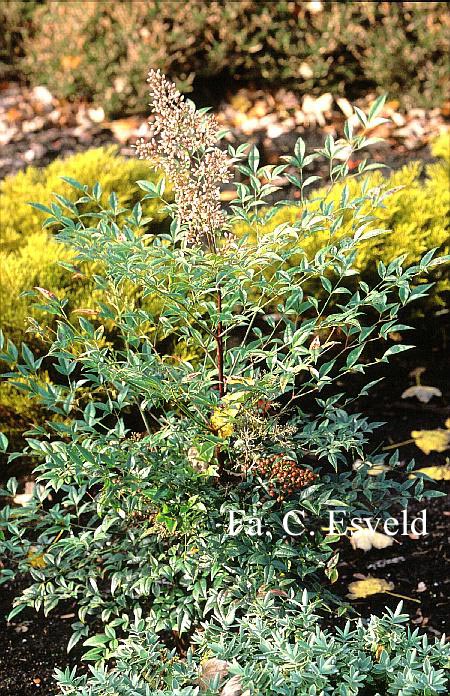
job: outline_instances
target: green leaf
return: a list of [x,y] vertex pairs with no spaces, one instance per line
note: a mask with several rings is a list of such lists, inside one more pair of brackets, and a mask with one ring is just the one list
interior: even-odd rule
[[42,212],[44,212],[51,215],[53,214],[53,211],[49,208],[48,207],[41,204],[40,203],[28,202],[28,205]]
[[88,190],[88,186],[82,184],[76,180],[70,177],[63,176],[60,178],[72,187],[80,191],[85,192]]
[[27,608],[27,605],[23,604],[18,604],[11,610],[7,616],[7,621],[10,622],[12,618],[16,616],[25,609]]
[[364,349],[364,344],[362,345],[357,347],[350,352],[347,357],[346,363],[346,367],[347,369],[354,365],[359,359]]
[[257,172],[260,160],[260,156],[258,148],[255,146],[253,146],[250,151],[248,158],[248,162],[251,169],[255,174]]
[[100,647],[106,645],[110,640],[110,638],[104,634],[99,634],[90,637],[83,642],[84,646]]
[[118,211],[118,198],[116,193],[115,192],[111,192],[111,193],[108,200],[114,215],[116,215]]
[[378,97],[374,102],[370,108],[368,114],[368,119],[370,123],[381,111],[386,101],[387,93]]
[[8,440],[7,436],[3,433],[0,432],[0,451],[2,452],[6,452],[8,447]]
[[388,348],[383,355],[381,359],[381,361],[385,362],[389,356],[408,350],[413,348],[416,346],[410,345],[397,344]]
[[95,184],[93,188],[93,195],[96,200],[99,201],[101,197],[102,193],[102,187],[100,183],[99,182],[95,183]]

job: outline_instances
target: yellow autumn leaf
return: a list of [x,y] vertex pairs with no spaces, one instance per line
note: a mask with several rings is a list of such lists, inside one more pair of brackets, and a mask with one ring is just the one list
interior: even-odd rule
[[450,430],[446,430],[440,428],[433,430],[412,431],[411,436],[414,440],[416,445],[426,454],[428,454],[432,451],[443,452],[450,447]]
[[227,379],[227,385],[236,384],[242,384],[247,385],[249,386],[254,385],[255,381],[254,378],[248,377],[230,377],[228,378]]
[[426,475],[435,480],[450,480],[450,466],[443,465],[439,466],[424,467],[414,471],[408,478],[416,478],[416,473],[422,473]]
[[241,403],[237,402],[230,405],[222,406],[217,407],[213,412],[210,422],[212,429],[216,431],[220,437],[226,438],[231,436],[234,431],[234,427],[233,422],[239,411],[242,405]]
[[228,189],[220,192],[220,200],[223,202],[230,202],[237,198],[237,193],[235,189]]
[[368,551],[372,548],[381,549],[391,546],[393,543],[393,538],[384,534],[368,529],[359,529],[350,535],[350,542],[354,550],[359,549],[366,551]]
[[249,392],[247,391],[238,391],[236,392],[230,392],[225,395],[222,400],[222,404],[224,407],[229,404],[229,405],[233,405],[238,402],[244,402]]
[[375,655],[375,659],[378,663],[380,661],[382,654],[384,650],[385,649],[383,645],[379,644],[378,644],[376,648]]
[[353,465],[353,469],[356,471],[366,465],[370,467],[367,470],[367,474],[371,476],[376,476],[384,472],[390,471],[390,467],[382,463],[375,464],[373,465],[368,462],[364,462],[360,459],[356,459]]
[[369,469],[367,473],[371,476],[376,476],[384,472],[390,471],[390,467],[380,463],[375,465],[370,468]]
[[42,568],[46,566],[46,562],[45,562],[43,553],[38,553],[36,547],[32,546],[29,550],[27,556],[27,560],[31,567],[36,568]]
[[394,583],[378,578],[368,577],[368,578],[350,583],[348,587],[349,591],[347,597],[351,599],[356,599],[365,598],[374,594],[388,592],[394,589]]

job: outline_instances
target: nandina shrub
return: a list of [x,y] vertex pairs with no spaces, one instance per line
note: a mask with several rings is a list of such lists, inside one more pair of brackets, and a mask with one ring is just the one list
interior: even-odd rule
[[263,594],[252,603],[243,617],[226,626],[218,613],[195,638],[195,649],[186,660],[178,660],[157,638],[149,623],[141,616],[137,617],[126,638],[119,640],[113,652],[114,664],[102,665],[90,675],[76,676],[75,671],[56,671],[61,692],[67,696],[103,696],[119,693],[123,696],[146,694],[195,696],[200,693],[196,684],[200,684],[204,692],[226,696],[281,694],[292,696],[303,694],[329,694],[335,696],[361,694],[365,696],[411,694],[447,694],[448,680],[445,669],[448,664],[449,649],[444,637],[439,641],[429,642],[426,636],[405,628],[408,617],[401,613],[401,602],[395,611],[388,610],[380,617],[371,616],[366,625],[361,622],[344,622],[334,630],[321,627],[316,604],[304,593],[296,598]]
[[[82,638],[89,649],[84,658],[104,665],[118,662],[128,633],[147,631],[140,638],[160,666],[153,675],[151,660],[135,675],[131,662],[123,683],[123,693],[198,693],[198,667],[190,655],[183,661],[169,651],[174,645],[182,655],[197,628],[213,637],[218,629],[231,642],[237,625],[242,627],[242,645],[254,649],[255,635],[246,635],[248,608],[268,596],[288,598],[297,614],[311,599],[316,610],[344,612],[327,585],[335,580],[339,534],[326,533],[328,510],[344,508],[348,515],[386,516],[395,502],[405,506],[410,497],[427,498],[422,478],[407,477],[413,465],[401,466],[397,457],[367,452],[367,441],[377,424],[349,410],[348,398],[338,385],[342,377],[363,372],[409,346],[388,343],[388,333],[408,329],[397,320],[402,308],[427,292],[427,284],[414,286],[414,280],[441,262],[431,249],[417,264],[407,267],[403,256],[378,266],[379,281],[372,288],[354,275],[357,249],[381,230],[367,229],[372,215],[387,194],[380,186],[351,198],[345,187],[337,207],[326,196],[312,211],[303,196],[303,211],[293,224],[280,224],[269,234],[260,235],[260,209],[276,188],[275,179],[288,168],[303,193],[311,180],[303,171],[316,156],[328,159],[332,187],[349,172],[345,158],[370,144],[363,131],[371,127],[384,100],[377,100],[367,116],[359,112],[362,129],[355,135],[347,124],[342,141],[327,137],[324,148],[307,156],[302,139],[286,163],[260,168],[257,148],[220,149],[216,144],[220,134],[214,117],[188,103],[159,72],[149,74],[155,119],[151,141],[137,144],[140,157],[148,158],[170,178],[174,198],[166,201],[164,181],[139,181],[144,200],[159,199],[172,221],[168,233],[150,233],[144,225],[141,202],[127,211],[112,193],[106,201],[99,188],[70,180],[79,199],[48,206],[45,226],[56,229],[58,239],[70,245],[79,263],[95,263],[100,270],[93,280],[102,292],[96,318],[81,314],[76,322],[66,314],[66,302],[44,287],[35,289],[41,308],[58,322],[46,356],[37,358],[24,343],[20,350],[8,340],[0,357],[9,367],[4,376],[30,397],[39,399],[53,419],[28,433],[26,451],[10,455],[37,457],[35,492],[25,507],[4,506],[0,519],[3,582],[24,573],[31,582],[16,599],[11,618],[28,605],[48,613],[66,598],[76,601],[78,614],[69,648]],[[289,661],[292,635],[284,635],[280,616],[280,654],[270,663],[235,673],[247,684],[255,674],[254,690],[279,674],[279,660]],[[336,666],[336,693],[358,693],[360,681]],[[311,258],[303,249],[301,240],[328,228],[329,240]],[[61,688],[81,694],[93,692],[74,673],[60,674]],[[237,196],[229,211],[220,206],[220,183],[235,180]],[[38,370],[50,359],[61,378],[60,384],[42,383]],[[191,358],[182,360],[163,348],[177,338],[191,351]],[[252,234],[236,239],[231,230],[239,218],[251,226]],[[94,693],[116,693],[97,669]],[[436,670],[446,660],[444,647],[431,649]],[[318,648],[313,663],[320,674],[329,669]],[[316,278],[326,293],[318,298],[306,290]],[[105,340],[104,325],[114,326],[116,341]],[[408,662],[415,659],[406,634],[402,632]],[[18,483],[11,479],[2,495],[13,496]],[[157,295],[161,303],[153,311],[144,299]],[[348,276],[355,276],[355,292],[342,285]],[[353,221],[346,236],[339,235],[344,219]],[[444,682],[440,672],[430,677],[439,688]],[[380,476],[370,476],[370,468],[382,464]],[[234,656],[219,644],[211,652]],[[368,651],[378,659],[377,644],[367,644]],[[214,677],[209,692],[216,693],[219,679]],[[361,177],[370,166],[365,161],[358,170]],[[319,628],[307,640],[320,640]]]

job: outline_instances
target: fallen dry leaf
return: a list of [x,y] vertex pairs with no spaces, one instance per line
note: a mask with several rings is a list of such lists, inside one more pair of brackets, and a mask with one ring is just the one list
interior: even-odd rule
[[226,682],[220,696],[250,696],[250,690],[243,691],[241,678],[238,674]]
[[415,385],[410,387],[403,392],[401,396],[403,399],[415,397],[422,403],[428,403],[434,396],[441,397],[442,393],[438,388],[431,386],[419,385]]
[[359,549],[366,551],[368,551],[372,548],[381,549],[391,546],[393,543],[393,538],[384,534],[368,529],[359,529],[351,534],[350,538],[350,542],[354,550]]
[[372,465],[368,462],[364,462],[360,459],[356,459],[353,465],[353,468],[355,471],[359,469],[364,466],[364,464],[368,465],[369,467],[366,473],[371,476],[376,476],[384,472],[390,471],[390,467],[386,465],[381,463]]
[[312,0],[306,3],[306,5],[307,9],[313,14],[321,12],[323,9],[323,4],[320,0],[316,0],[314,1]]
[[87,112],[90,119],[95,123],[100,123],[105,120],[105,113],[103,108],[101,107],[97,107],[99,108],[90,108]]
[[312,69],[308,63],[304,62],[302,62],[299,67],[299,72],[302,78],[306,80],[311,79],[314,75],[314,73]]
[[207,691],[210,687],[217,675],[219,678],[219,685],[225,679],[229,672],[230,664],[226,661],[215,658],[211,658],[202,663],[199,680],[199,686],[202,691]]
[[358,599],[365,598],[374,594],[386,592],[390,591],[394,589],[394,584],[383,579],[368,577],[368,578],[350,583],[348,587],[349,591],[347,597],[351,599]]
[[430,454],[431,451],[443,452],[450,447],[450,430],[446,429],[446,430],[438,428],[434,430],[430,430],[412,431],[410,436],[414,439],[416,446],[420,448],[425,454]]
[[422,473],[428,476],[434,480],[450,480],[450,466],[443,465],[439,466],[424,467],[419,469],[410,474],[409,478],[416,478],[416,473]]
[[16,494],[13,499],[13,502],[18,505],[25,506],[29,503],[32,498],[35,485],[34,481],[26,481],[25,484],[25,488],[24,493]]
[[138,132],[141,125],[140,120],[136,117],[129,117],[127,118],[119,119],[105,123],[104,125],[110,129],[117,140],[123,144],[132,139],[133,139]]
[[309,125],[313,125],[317,124],[324,126],[326,122],[324,115],[326,112],[330,111],[333,103],[333,98],[331,93],[325,93],[317,98],[315,98],[310,95],[305,95],[302,102],[302,111]]

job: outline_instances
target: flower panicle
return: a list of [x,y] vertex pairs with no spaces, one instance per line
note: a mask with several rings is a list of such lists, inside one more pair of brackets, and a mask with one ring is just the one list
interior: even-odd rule
[[229,182],[232,161],[226,152],[222,151],[216,144],[219,136],[219,124],[214,116],[197,110],[192,102],[186,101],[184,97],[168,79],[158,70],[150,70],[148,77],[154,119],[150,124],[150,140],[139,139],[135,145],[139,158],[151,160],[161,168],[171,181],[174,192],[176,213],[179,224],[186,229],[186,241],[192,245],[206,243],[215,249],[217,237],[222,234],[227,244],[230,244],[230,232],[225,232],[227,225],[227,219],[220,200],[220,184]]

